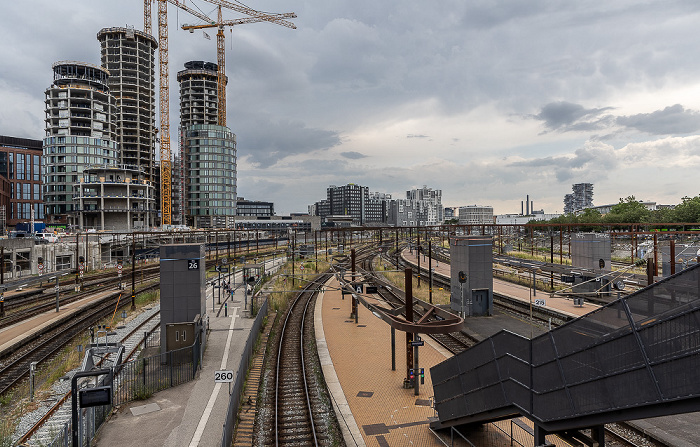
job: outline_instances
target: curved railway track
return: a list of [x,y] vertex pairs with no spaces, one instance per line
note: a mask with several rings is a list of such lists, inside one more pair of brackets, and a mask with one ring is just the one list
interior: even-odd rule
[[[130,305],[130,300],[120,299],[121,293],[117,292],[94,303],[75,316],[40,334],[20,348],[0,361],[0,394],[4,393],[28,375],[30,363],[36,362],[40,364],[53,356],[74,337],[87,329],[96,321],[113,313],[115,306],[119,301],[119,307]],[[157,284],[142,288],[137,292],[142,292],[157,287]]]
[[[124,336],[121,338],[120,342],[129,348],[122,362],[123,363],[130,361],[132,357],[140,351],[143,340],[141,333],[144,327],[149,327],[148,333],[160,327],[151,323],[155,318],[161,315],[159,310],[141,322]],[[70,399],[72,392],[70,391],[62,396],[46,413],[43,417],[17,441],[17,445],[25,445],[35,434],[39,434],[43,427],[48,424],[52,417],[60,411]],[[96,366],[101,366],[105,361],[110,360],[111,354],[100,359]]]
[[324,432],[324,425],[316,420],[319,416],[315,408],[321,397],[318,393],[319,388],[309,386],[316,381],[308,367],[307,358],[310,353],[304,336],[310,332],[313,322],[306,318],[310,303],[314,301],[319,286],[331,276],[326,274],[309,283],[291,305],[282,327],[276,363],[274,422],[275,446],[294,445],[325,445],[329,435]]

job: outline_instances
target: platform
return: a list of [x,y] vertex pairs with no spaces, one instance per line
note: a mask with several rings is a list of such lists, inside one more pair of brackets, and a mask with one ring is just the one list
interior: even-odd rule
[[[207,288],[207,308],[210,331],[201,369],[193,381],[156,393],[147,400],[132,402],[125,405],[104,425],[98,435],[94,445],[101,446],[126,445],[183,447],[188,446],[219,446],[229,403],[228,384],[214,383],[214,371],[232,369],[236,374],[254,319],[243,318],[243,287],[234,292],[233,303],[228,302],[228,316],[224,316],[224,311],[218,303],[218,289]],[[151,411],[139,410],[148,404]],[[217,312],[212,314],[212,305]]]

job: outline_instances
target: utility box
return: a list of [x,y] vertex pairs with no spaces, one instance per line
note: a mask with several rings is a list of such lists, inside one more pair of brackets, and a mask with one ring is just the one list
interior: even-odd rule
[[[493,314],[493,239],[489,236],[466,236],[464,237],[454,237],[450,239],[451,281],[451,291],[450,308],[454,311],[461,312],[464,306],[465,316],[488,316]],[[459,272],[463,272],[466,276],[464,282],[460,282]]]
[[662,275],[665,277],[671,276],[671,263],[675,260],[675,268],[673,272],[677,273],[697,263],[700,255],[700,246],[689,244],[680,244],[676,243],[674,246],[674,253],[675,259],[671,259],[671,250],[670,241],[660,243],[659,247],[661,254]]
[[611,241],[608,234],[598,233],[576,233],[571,236],[571,249],[572,265],[586,270],[574,274],[574,285],[571,290],[576,293],[603,294],[610,294],[612,290],[609,275],[605,274],[611,272]]
[[598,233],[576,233],[571,236],[571,249],[572,265],[576,267],[605,272],[611,272],[611,241],[608,234]]
[[[197,321],[197,317],[200,317],[204,327],[206,323],[206,298],[205,265],[204,244],[175,244],[160,246],[160,264],[161,340],[168,340],[168,334],[167,327],[174,323],[184,323]],[[161,352],[165,353],[168,343],[161,343]]]

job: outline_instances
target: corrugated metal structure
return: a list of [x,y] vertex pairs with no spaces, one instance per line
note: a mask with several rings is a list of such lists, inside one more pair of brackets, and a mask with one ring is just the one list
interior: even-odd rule
[[531,340],[506,331],[502,331],[459,355],[431,368],[436,408],[440,419],[431,425],[437,428],[483,423],[523,414],[535,423],[535,444],[543,440],[546,433],[600,426],[611,422],[696,411],[700,400],[700,265],[696,265],[558,328]]

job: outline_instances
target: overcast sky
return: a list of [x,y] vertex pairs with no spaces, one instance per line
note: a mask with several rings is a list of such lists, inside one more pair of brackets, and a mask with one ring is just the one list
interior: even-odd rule
[[[308,205],[325,198],[327,186],[355,183],[404,199],[406,190],[424,185],[442,190],[444,206],[492,205],[496,213],[520,212],[520,203],[528,193],[536,209],[559,213],[573,183],[594,182],[594,205],[604,205],[630,195],[664,204],[677,204],[683,196],[699,195],[700,139],[700,64],[697,25],[700,21],[700,3],[696,0],[630,1],[517,0],[370,1],[250,0],[249,7],[270,12],[296,12],[296,30],[266,23],[242,25],[226,31],[227,110],[229,127],[236,133],[238,144],[238,194],[247,199],[273,201],[278,214],[306,211]],[[103,27],[132,25],[143,30],[143,3],[136,0],[4,1],[0,43],[0,135],[42,139],[44,132],[44,92],[52,80],[51,64],[60,60],[75,60],[99,64],[99,44],[95,35]],[[171,4],[169,8],[171,128],[176,129],[179,115],[176,74],[187,60],[216,61],[215,29],[208,32],[212,39],[179,29],[178,25],[197,21]],[[205,14],[215,18],[214,6],[201,0],[194,2]],[[240,14],[224,12],[225,18],[240,18]]]

